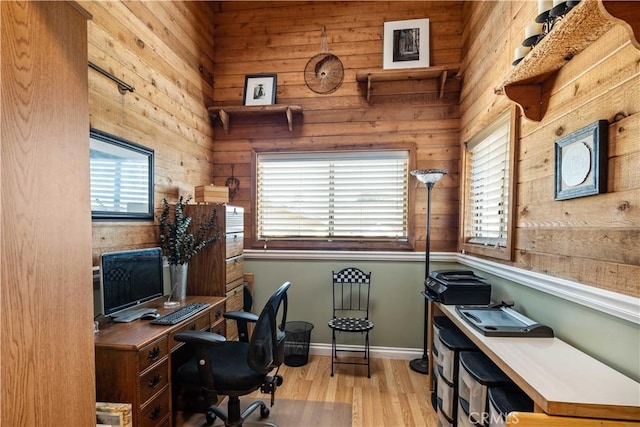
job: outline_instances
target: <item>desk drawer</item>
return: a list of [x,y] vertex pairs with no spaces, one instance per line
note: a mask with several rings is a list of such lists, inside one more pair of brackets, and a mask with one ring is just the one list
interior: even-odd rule
[[170,392],[170,388],[166,387],[164,391],[154,399],[146,405],[140,408],[138,415],[138,420],[137,427],[153,427],[161,424],[165,418],[169,417]]
[[206,311],[200,313],[189,319],[189,321],[179,328],[173,331],[169,335],[169,340],[171,351],[172,351],[178,346],[182,344],[174,339],[175,335],[181,332],[187,331],[200,330],[208,330],[210,326],[209,310],[204,310]]
[[151,343],[139,350],[138,354],[139,364],[139,372],[142,372],[155,363],[160,360],[168,354],[168,350],[167,337],[163,335],[163,337]]
[[242,255],[244,246],[244,233],[227,233],[226,236],[226,254],[225,258],[229,258],[237,256]]
[[243,280],[243,256],[237,256],[226,260],[226,284],[239,280],[237,279]]
[[154,367],[140,376],[140,383],[139,387],[140,393],[140,397],[139,401],[143,405],[154,395],[168,384],[169,378],[168,359],[165,359],[162,363]]

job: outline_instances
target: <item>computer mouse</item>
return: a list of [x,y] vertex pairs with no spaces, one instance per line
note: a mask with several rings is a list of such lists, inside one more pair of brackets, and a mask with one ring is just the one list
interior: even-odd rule
[[156,312],[150,312],[152,313],[147,313],[142,316],[141,319],[144,320],[152,320],[157,318],[160,317],[160,314]]

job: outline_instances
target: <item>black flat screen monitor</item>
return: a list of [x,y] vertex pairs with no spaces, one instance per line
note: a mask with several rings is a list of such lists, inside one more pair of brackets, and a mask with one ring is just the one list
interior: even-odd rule
[[163,264],[161,248],[142,249],[105,253],[101,254],[100,273],[101,291],[103,314],[108,316],[162,296],[163,292]]

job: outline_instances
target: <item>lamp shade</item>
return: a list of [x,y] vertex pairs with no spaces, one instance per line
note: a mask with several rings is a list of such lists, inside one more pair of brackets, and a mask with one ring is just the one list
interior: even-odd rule
[[420,170],[414,170],[409,173],[414,176],[420,181],[426,184],[433,184],[439,181],[444,175],[448,173],[448,169],[422,169]]

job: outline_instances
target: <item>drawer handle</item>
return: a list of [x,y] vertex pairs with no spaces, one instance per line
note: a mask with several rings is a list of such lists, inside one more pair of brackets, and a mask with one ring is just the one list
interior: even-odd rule
[[215,318],[218,319],[221,317],[221,312],[219,311],[218,310],[215,314]]
[[149,352],[148,357],[149,360],[153,360],[157,359],[160,354],[160,348],[157,346],[156,346]]
[[196,326],[195,324],[191,324],[186,328],[191,331],[192,331],[196,330]]
[[160,416],[162,408],[160,405],[158,405],[150,412],[149,417],[151,420],[155,420]]
[[156,374],[149,382],[149,387],[151,388],[155,388],[160,384],[162,377],[160,374]]

